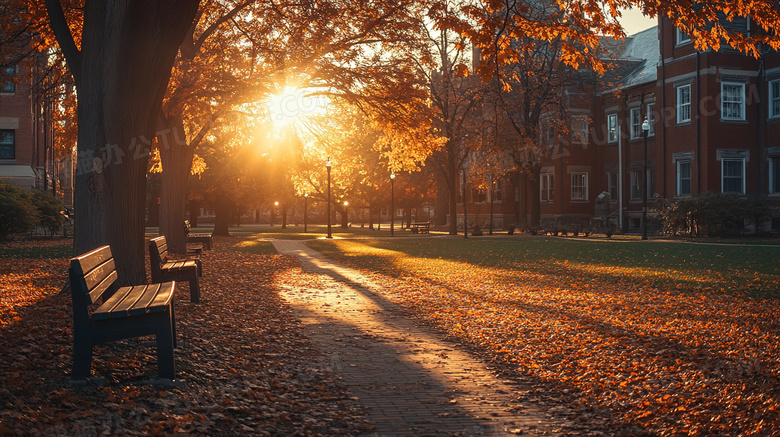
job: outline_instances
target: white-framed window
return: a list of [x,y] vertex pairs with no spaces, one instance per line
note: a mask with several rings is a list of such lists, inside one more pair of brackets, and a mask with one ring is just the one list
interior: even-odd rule
[[488,195],[487,191],[483,189],[473,188],[472,187],[471,198],[473,203],[477,204],[481,204],[487,202],[487,195]]
[[745,83],[721,82],[721,118],[724,120],[745,120]]
[[677,112],[677,123],[685,123],[691,121],[691,88],[690,84],[677,86],[676,94],[677,100],[676,106]]
[[15,159],[15,130],[9,129],[0,129],[0,159]]
[[721,158],[721,174],[722,192],[727,193],[745,194],[745,158]]
[[8,94],[12,94],[16,92],[16,87],[14,79],[17,75],[17,66],[10,66],[2,69],[2,75],[0,78],[0,93]]
[[631,170],[630,175],[630,200],[642,200],[642,180],[641,176],[642,174],[642,170]]
[[691,195],[692,168],[692,164],[690,160],[678,160],[676,163],[676,195],[679,197],[686,197]]
[[574,116],[572,119],[572,139],[573,143],[578,144],[588,144],[588,138],[589,122],[588,117],[584,116]]
[[545,146],[549,149],[553,148],[555,144],[556,136],[555,128],[552,122],[549,118],[545,118],[540,121],[540,143]]
[[769,90],[768,109],[769,117],[772,118],[780,117],[780,80],[776,80],[769,82]]
[[679,45],[686,44],[691,42],[691,38],[690,37],[687,33],[683,31],[678,28],[676,28],[676,33],[675,31],[676,37],[676,44]]
[[650,128],[648,132],[648,136],[652,137],[655,133],[655,104],[650,102],[647,106],[647,110],[646,114],[649,124]]
[[616,143],[618,140],[618,117],[616,113],[612,113],[607,115],[607,135],[608,143]]
[[545,173],[540,175],[540,198],[541,202],[549,203],[554,202],[554,174],[550,173]]
[[501,187],[499,183],[495,183],[493,187],[491,199],[490,200],[494,203],[498,203],[502,202],[503,198],[503,193]]
[[642,137],[642,123],[641,112],[640,108],[634,108],[630,110],[630,139],[638,139]]
[[780,156],[774,156],[769,158],[769,194],[776,194],[780,193]]
[[572,172],[571,175],[571,201],[583,201],[588,200],[588,172]]
[[612,171],[607,173],[607,180],[608,188],[607,190],[610,196],[610,201],[613,203],[618,201],[619,195],[619,173]]

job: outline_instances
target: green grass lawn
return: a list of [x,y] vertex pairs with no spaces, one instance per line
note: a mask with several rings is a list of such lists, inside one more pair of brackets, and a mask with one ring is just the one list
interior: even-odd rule
[[[586,279],[633,278],[640,281],[649,281],[660,288],[705,289],[736,291],[765,294],[777,294],[780,290],[780,246],[767,246],[705,244],[684,242],[587,240],[581,239],[496,237],[487,239],[425,239],[339,240],[309,242],[312,247],[329,255],[348,259],[363,267],[387,272],[392,268],[396,275],[415,274],[416,267],[403,267],[393,259],[401,255],[432,263],[464,264],[488,268],[531,271],[546,275],[576,276]],[[421,269],[426,269],[425,263],[419,263]]]

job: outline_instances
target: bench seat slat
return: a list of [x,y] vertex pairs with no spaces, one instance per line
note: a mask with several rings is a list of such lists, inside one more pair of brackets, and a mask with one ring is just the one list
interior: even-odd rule
[[150,313],[165,311],[169,304],[172,300],[173,296],[173,290],[174,282],[166,282],[164,283],[154,285],[160,285],[151,303],[149,304],[148,309]]
[[163,284],[157,283],[149,285],[147,290],[142,299],[137,306],[130,310],[130,315],[136,315],[162,311],[164,310],[165,301],[158,303],[156,301],[162,290],[162,285],[167,285],[170,294],[170,283]]
[[[116,301],[114,306],[110,310],[110,318],[115,319],[129,316],[134,308],[144,308],[145,306],[144,298],[148,292],[148,285],[137,285],[139,286],[127,287],[123,287],[124,297],[120,300]],[[106,304],[112,303],[113,296]]]

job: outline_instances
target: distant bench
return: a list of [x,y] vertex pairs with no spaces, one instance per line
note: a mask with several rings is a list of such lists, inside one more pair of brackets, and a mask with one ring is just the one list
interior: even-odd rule
[[187,238],[187,243],[199,243],[203,244],[205,248],[211,250],[212,246],[213,239],[211,234],[203,233],[197,233],[195,234],[191,233],[191,225],[189,220],[185,220],[184,223],[185,230],[185,234]]
[[419,223],[412,223],[411,226],[412,232],[413,234],[422,233],[429,233],[430,229],[430,223],[428,222],[423,222]]
[[[104,246],[70,260],[69,277],[73,306],[74,343],[72,377],[76,379],[83,379],[90,375],[93,346],[116,340],[152,335],[156,337],[158,372],[160,378],[175,379],[174,350],[176,343],[175,317],[173,308],[174,282],[159,283],[119,288],[110,298],[107,292],[118,278],[110,246]],[[104,302],[90,314],[90,308],[99,301]]]
[[202,276],[202,265],[200,259],[169,259],[167,242],[165,236],[160,236],[150,240],[149,247],[150,262],[152,282],[159,282],[175,280],[188,281],[190,290],[190,299],[192,303],[200,303],[200,294],[198,276]]

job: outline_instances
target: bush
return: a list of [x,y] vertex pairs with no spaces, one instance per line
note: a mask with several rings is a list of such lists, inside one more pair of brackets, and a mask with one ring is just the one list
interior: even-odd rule
[[474,225],[472,233],[473,236],[482,236],[483,234],[479,225]]
[[693,237],[721,237],[739,234],[744,231],[746,223],[758,224],[762,220],[771,217],[770,209],[766,197],[762,196],[741,196],[733,194],[713,193],[705,193],[693,197],[668,201],[663,206],[658,217],[664,232],[673,235],[683,235]]
[[39,222],[37,226],[43,227],[44,233],[48,232],[52,236],[59,231],[62,227],[64,219],[63,212],[65,208],[61,199],[57,198],[50,193],[37,190],[33,190],[31,196],[39,215]]
[[39,222],[39,213],[32,199],[32,192],[28,191],[9,182],[0,180],[0,240],[5,240],[13,234],[25,233],[35,228]]

